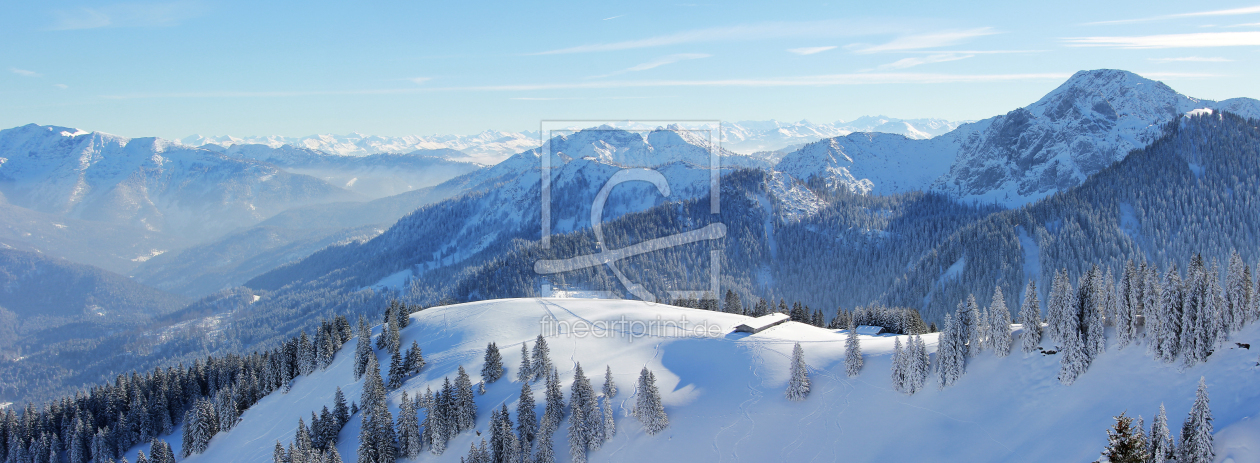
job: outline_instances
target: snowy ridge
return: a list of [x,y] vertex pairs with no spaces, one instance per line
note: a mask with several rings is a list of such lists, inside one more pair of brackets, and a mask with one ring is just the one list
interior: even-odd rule
[[[1121,411],[1151,419],[1163,402],[1173,429],[1190,409],[1200,375],[1206,378],[1215,420],[1217,461],[1254,461],[1260,389],[1256,387],[1254,350],[1223,347],[1205,363],[1180,373],[1149,358],[1141,345],[1117,351],[1113,344],[1072,387],[1057,383],[1058,355],[993,357],[988,351],[971,360],[959,382],[942,390],[931,387],[909,396],[893,391],[889,377],[895,335],[859,336],[865,365],[856,378],[844,375],[844,333],[791,322],[752,336],[731,331],[750,317],[633,301],[561,299],[506,299],[438,307],[413,314],[410,326],[402,330],[402,346],[418,341],[428,365],[387,398],[391,413],[397,418],[402,392],[412,395],[437,388],[462,365],[477,384],[485,345],[496,342],[508,372],[475,398],[478,412],[474,431],[457,434],[441,456],[424,451],[418,458],[399,461],[460,461],[470,445],[486,437],[490,410],[506,403],[514,421],[521,384],[515,381],[521,343],[532,346],[545,321],[552,319],[561,331],[550,331],[547,339],[567,400],[577,361],[597,391],[603,383],[603,368],[610,367],[620,392],[613,400],[617,434],[589,457],[596,461],[1015,461],[1038,462],[1094,461],[1106,442],[1105,431]],[[240,425],[214,437],[205,453],[188,458],[185,462],[269,462],[276,442],[292,441],[298,420],[331,403],[336,386],[351,400],[358,400],[363,382],[352,379],[354,340],[340,350],[330,368],[297,378],[288,394],[272,393],[243,413]],[[626,414],[635,402],[635,377],[644,366],[655,374],[670,426],[655,436],[646,435],[638,421]],[[801,343],[813,386],[804,402],[790,402],[784,396],[793,344]],[[675,331],[638,330],[646,336],[629,337],[618,321],[627,320],[712,327],[711,336],[699,337]],[[361,414],[356,414],[340,433],[337,448],[344,461],[355,461]],[[567,419],[554,436],[558,461],[568,461]],[[1260,331],[1253,325],[1234,336],[1240,343],[1257,341]],[[537,416],[542,416],[544,387],[533,385]],[[922,336],[930,353],[936,351],[936,334]],[[388,369],[389,355],[376,352],[382,369]],[[165,438],[179,450],[178,432]],[[582,337],[574,330],[590,326]]]

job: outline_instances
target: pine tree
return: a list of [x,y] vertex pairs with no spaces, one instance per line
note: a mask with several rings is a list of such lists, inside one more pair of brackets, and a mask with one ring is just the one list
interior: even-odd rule
[[1157,344],[1155,351],[1156,358],[1166,363],[1170,363],[1177,359],[1180,353],[1182,326],[1182,319],[1184,308],[1184,299],[1183,284],[1175,262],[1166,272],[1160,291],[1162,295],[1158,317],[1160,326],[1156,334]]
[[370,332],[363,317],[360,316],[358,322],[358,340],[355,353],[354,374],[354,378],[356,381],[362,377],[368,365],[369,360],[368,357],[374,355],[370,344],[371,339]]
[[1065,325],[1060,328],[1062,331],[1061,366],[1058,378],[1063,385],[1071,385],[1088,368],[1089,360],[1089,355],[1078,324],[1080,320],[1075,316],[1067,316]]
[[518,371],[517,380],[521,382],[532,382],[534,378],[533,366],[530,359],[529,352],[527,348],[527,343],[522,343],[521,350],[522,360]]
[[1022,350],[1026,354],[1039,350],[1041,339],[1040,303],[1037,296],[1035,283],[1031,279],[1025,289],[1025,294],[1019,315],[1020,323],[1022,327]]
[[169,444],[163,440],[155,439],[151,446],[151,451],[149,459],[151,463],[176,463],[176,458]]
[[850,320],[847,333],[845,348],[845,359],[846,373],[850,378],[859,374],[863,365],[863,360],[859,341],[854,322]]
[[484,365],[481,373],[484,381],[487,383],[492,383],[498,380],[504,374],[504,368],[502,364],[502,358],[496,344],[492,342],[488,344],[484,357]]
[[575,364],[574,380],[571,386],[570,399],[570,424],[569,433],[570,455],[574,462],[578,463],[585,462],[587,453],[593,442],[593,430],[590,426],[593,418],[600,417],[595,412],[595,399],[593,389],[583,371],[579,362]]
[[613,379],[610,366],[606,366],[605,380],[602,391],[605,396],[611,398],[617,396],[617,387]]
[[1241,329],[1247,321],[1248,313],[1251,302],[1251,284],[1249,275],[1244,276],[1245,265],[1240,255],[1235,251],[1231,253],[1228,267],[1225,286],[1225,309],[1221,317],[1229,331],[1236,331]]
[[299,418],[299,424],[295,434],[294,447],[294,452],[291,458],[294,463],[309,463],[312,456],[314,447],[310,433],[302,418]]
[[337,386],[334,398],[334,404],[333,415],[336,420],[338,430],[342,427],[349,421],[350,415],[349,410],[346,404],[345,397],[339,386],[338,388]]
[[753,310],[752,316],[756,316],[757,317],[769,314],[769,306],[765,299],[759,299]]
[[531,367],[531,371],[534,378],[538,378],[546,376],[548,372],[552,370],[553,366],[549,357],[549,348],[541,333],[536,339],[532,354],[533,359],[533,363]]
[[1148,440],[1148,455],[1151,462],[1163,463],[1175,455],[1175,450],[1174,439],[1167,425],[1167,418],[1164,405],[1161,403],[1159,412],[1152,424],[1151,430]]
[[806,399],[810,392],[810,382],[808,368],[804,359],[803,349],[798,341],[793,349],[788,386],[785,393],[788,399],[794,401],[802,401]]
[[655,377],[645,366],[641,372],[638,385],[638,396],[634,414],[644,426],[646,434],[653,435],[668,427],[669,423],[660,395],[655,382]]
[[552,436],[551,432],[544,432],[539,435],[538,440],[536,445],[537,449],[534,460],[535,463],[555,463],[555,458],[554,449],[552,441]]
[[473,429],[476,423],[477,409],[470,379],[462,366],[459,367],[455,385],[457,393],[456,402],[456,429],[460,432]]
[[543,432],[554,432],[563,418],[565,405],[561,388],[558,376],[558,372],[554,367],[549,374],[544,374],[546,381],[546,401],[542,428],[549,430]]
[[911,339],[912,343],[912,353],[911,358],[913,361],[911,391],[912,394],[924,388],[931,369],[930,358],[925,344],[920,335],[915,334]]
[[966,357],[973,357],[979,353],[981,348],[979,324],[979,310],[977,302],[974,295],[969,295],[965,303],[960,304],[955,319],[955,326],[959,333],[959,341],[962,342],[962,351]]
[[1137,270],[1132,260],[1128,260],[1125,268],[1112,296],[1113,306],[1112,313],[1115,318],[1111,321],[1116,330],[1117,345],[1121,350],[1134,340],[1136,333],[1134,314],[1130,304],[1137,302],[1137,298],[1131,298],[1129,294],[1133,293],[1134,280]]
[[1180,446],[1178,448],[1178,463],[1211,463],[1214,459],[1212,414],[1209,405],[1209,400],[1204,378],[1201,377],[1196,395],[1196,399],[1183,427]]
[[1114,426],[1107,431],[1108,437],[1108,444],[1101,455],[1106,458],[1109,463],[1147,463],[1147,445],[1140,438],[1140,427],[1136,433],[1133,424],[1133,419],[1122,414],[1113,418],[1117,421]]
[[602,422],[603,426],[603,432],[604,440],[610,439],[616,435],[616,428],[613,409],[613,405],[611,397],[605,394],[602,398],[603,401],[602,406],[603,418]]
[[1010,353],[1012,345],[1010,312],[1006,306],[1005,299],[999,285],[995,289],[990,307],[988,311],[990,319],[989,323],[990,331],[988,336],[989,342],[993,349],[996,357],[1006,357]]

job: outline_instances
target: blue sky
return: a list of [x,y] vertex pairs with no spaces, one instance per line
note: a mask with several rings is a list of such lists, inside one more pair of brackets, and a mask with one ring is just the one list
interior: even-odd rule
[[0,128],[32,123],[62,125],[129,136],[244,135],[302,136],[315,133],[424,134],[536,129],[542,119],[848,120],[864,115],[981,119],[1033,102],[1079,69],[1120,68],[1164,81],[1182,93],[1201,98],[1260,97],[1260,4],[1225,1],[1196,6],[1189,2],[907,2],[784,2],[704,3],[591,1],[541,4],[522,2],[255,2],[181,0],[170,2],[4,2],[0,22]]

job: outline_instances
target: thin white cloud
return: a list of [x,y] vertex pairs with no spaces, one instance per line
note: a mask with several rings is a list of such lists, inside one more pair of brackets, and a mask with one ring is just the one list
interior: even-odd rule
[[1192,56],[1188,57],[1157,58],[1149,58],[1150,61],[1161,63],[1178,62],[1231,62],[1235,60],[1219,57],[1201,57]]
[[702,80],[665,80],[580,82],[449,87],[379,89],[367,90],[240,92],[137,93],[101,96],[107,99],[208,98],[268,98],[336,95],[373,95],[410,94],[434,92],[569,90],[623,88],[700,87],[808,87],[891,84],[930,84],[1062,80],[1069,78],[1071,73],[976,74],[892,73],[854,73],[841,74],[769,78]]
[[602,78],[632,72],[643,71],[682,61],[706,58],[712,56],[707,54],[691,53],[685,53],[683,54],[675,54],[662,57],[655,60],[639,64],[635,66],[610,73],[591,77],[589,78]]
[[177,25],[186,20],[200,15],[206,10],[200,2],[193,0],[181,0],[170,2],[146,3],[118,3],[94,8],[84,7],[52,11],[55,19],[52,30],[75,30],[111,27],[168,27]]
[[787,51],[794,54],[801,55],[810,55],[830,50],[837,48],[836,46],[821,46],[817,47],[808,47],[789,49]]
[[65,84],[59,84],[53,84],[53,86],[63,90],[68,88],[69,87]]
[[1256,22],[1258,23],[1248,23],[1225,26],[1222,27],[1232,28],[1237,27],[1260,27],[1260,22]]
[[416,77],[414,78],[406,79],[418,85],[421,85],[430,80],[432,79],[428,77]]
[[849,37],[883,33],[897,33],[904,32],[905,26],[891,27],[869,23],[863,24],[833,20],[802,22],[780,22],[700,29],[627,41],[583,45],[534,53],[534,55],[567,54],[614,51],[693,43],[723,41],[743,41],[779,38],[790,38]]
[[626,15],[619,15],[615,16],[601,19],[604,21],[606,21],[619,18],[624,16]]
[[1215,32],[1209,33],[1174,34],[1141,36],[1087,37],[1067,38],[1063,40],[1070,46],[1087,47],[1106,47],[1140,49],[1145,48],[1191,48],[1214,47],[1247,46],[1260,46],[1260,32]]
[[893,62],[878,66],[875,70],[896,70],[909,68],[925,64],[937,63],[960,60],[974,57],[974,54],[967,54],[945,53],[943,54],[936,54],[919,57],[904,58]]
[[10,71],[15,74],[26,77],[41,77],[42,74],[32,71],[23,69],[15,68],[10,68]]
[[887,52],[902,52],[952,46],[977,37],[998,34],[998,32],[989,27],[958,31],[947,31],[924,34],[915,34],[903,36],[879,45],[871,45],[855,44],[848,47],[856,52],[865,54]]
[[1231,16],[1260,13],[1260,6],[1254,6],[1250,7],[1239,8],[1186,13],[1165,15],[1142,18],[1117,20],[1103,21],[1085,23],[1085,25],[1108,25],[1125,24],[1145,22],[1194,17]]

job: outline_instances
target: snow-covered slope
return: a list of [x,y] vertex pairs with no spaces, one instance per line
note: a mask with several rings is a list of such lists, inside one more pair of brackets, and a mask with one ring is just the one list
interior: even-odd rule
[[130,139],[97,132],[90,133],[67,128],[32,125],[0,131],[0,191],[11,204],[38,211],[82,219],[127,225],[147,230],[173,233],[190,240],[208,237],[244,225],[249,225],[290,207],[327,202],[360,199],[357,195],[310,176],[289,173],[271,164],[230,157],[204,149],[187,147],[156,138]]
[[1217,102],[1192,98],[1178,93],[1166,85],[1126,71],[1104,69],[1078,72],[1066,82],[1033,104],[1006,114],[963,126],[944,137],[956,138],[959,149],[956,163],[931,186],[964,198],[1022,205],[1079,183],[1087,177],[1125,156],[1132,150],[1144,147],[1160,135],[1164,124],[1185,113],[1201,108],[1220,108],[1247,117],[1260,117],[1260,101],[1240,98]]
[[[640,302],[563,299],[510,299],[432,308],[412,315],[412,324],[401,332],[403,346],[418,341],[428,363],[424,370],[388,396],[392,414],[398,417],[400,396],[437,388],[462,365],[477,383],[485,345],[495,341],[503,354],[506,375],[476,398],[478,413],[475,431],[457,435],[439,457],[426,452],[412,461],[459,461],[470,445],[486,437],[490,410],[506,403],[514,421],[521,384],[515,381],[521,343],[529,344],[549,322],[568,329],[546,337],[567,398],[578,361],[598,391],[607,365],[620,391],[613,399],[618,434],[589,456],[594,461],[898,461],[1043,462],[1094,461],[1106,442],[1105,430],[1121,412],[1151,418],[1163,402],[1173,431],[1192,405],[1199,376],[1206,377],[1216,429],[1216,461],[1251,461],[1260,438],[1254,427],[1260,403],[1254,351],[1222,347],[1205,363],[1182,372],[1149,359],[1141,345],[1118,350],[1113,344],[1072,387],[1057,383],[1058,355],[994,357],[987,352],[972,360],[959,383],[943,390],[931,387],[911,397],[892,391],[889,376],[893,336],[859,336],[866,366],[856,378],[844,375],[844,334],[793,322],[753,335],[731,332],[748,317]],[[187,458],[187,462],[270,462],[275,442],[291,442],[299,419],[331,403],[336,386],[351,400],[358,400],[363,382],[352,379],[353,341],[341,349],[330,368],[295,380],[291,392],[268,395],[243,414],[240,425],[213,438],[206,453]],[[635,418],[627,416],[635,401],[635,380],[644,366],[654,372],[671,425],[658,435],[647,435]],[[812,392],[804,402],[789,402],[784,396],[792,346],[802,344],[812,380]],[[344,461],[355,461],[360,422],[357,414],[341,432],[337,447]],[[645,330],[642,325],[611,325],[619,320],[712,327],[711,335]],[[558,461],[568,461],[567,421],[554,436]],[[1255,343],[1260,337],[1255,324],[1236,335],[1234,341]],[[578,335],[581,323],[608,323],[605,328]],[[544,404],[541,384],[533,385],[538,416]],[[935,352],[936,335],[924,336],[929,351]],[[178,452],[179,435],[167,436]],[[377,353],[384,369],[389,356]],[[127,457],[134,462],[136,447]]]
[[817,176],[832,188],[845,187],[855,192],[885,195],[924,189],[955,161],[956,140],[941,136],[928,140],[918,140],[899,135],[867,132],[827,139],[809,144],[787,155],[775,166],[776,170],[802,180]]

